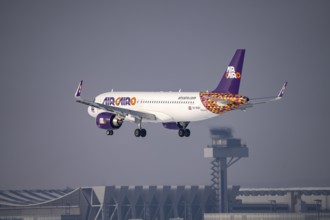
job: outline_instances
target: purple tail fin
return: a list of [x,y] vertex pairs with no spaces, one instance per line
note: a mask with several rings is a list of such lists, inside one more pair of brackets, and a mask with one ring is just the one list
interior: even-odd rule
[[242,74],[243,65],[245,52],[245,49],[238,49],[232,59],[228,67],[216,89],[211,92],[221,93],[225,93],[238,94],[239,90],[240,82]]

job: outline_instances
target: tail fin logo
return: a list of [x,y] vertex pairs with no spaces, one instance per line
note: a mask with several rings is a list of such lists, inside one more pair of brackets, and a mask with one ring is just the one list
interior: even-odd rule
[[241,74],[240,73],[235,71],[235,67],[233,66],[228,66],[227,69],[226,74],[226,78],[229,79],[239,79],[241,78]]

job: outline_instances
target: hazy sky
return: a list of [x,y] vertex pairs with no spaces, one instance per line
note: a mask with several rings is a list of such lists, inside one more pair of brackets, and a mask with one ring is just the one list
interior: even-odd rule
[[[243,159],[229,169],[229,183],[246,187],[267,187],[330,186],[330,147],[327,141],[329,134],[329,103],[330,26],[329,1],[168,1],[0,1],[0,87],[1,95],[0,122],[0,189],[58,188],[97,185],[172,185],[210,185],[210,159],[203,159],[203,148],[211,142],[208,128],[218,126],[230,126],[235,131],[234,135],[243,139],[249,147],[250,157]],[[176,131],[166,130],[159,124],[145,124],[148,134],[146,138],[134,138],[135,123],[125,123],[111,138],[95,126],[95,120],[88,115],[86,106],[76,103],[73,96],[79,80],[84,79],[83,96],[90,99],[101,93],[112,89],[126,91],[165,91],[169,90],[198,91],[214,89],[237,48],[246,48],[240,93],[251,98],[276,95],[285,80],[289,82],[286,94],[282,101],[256,107],[245,112],[234,111],[213,119],[190,124],[191,138],[179,138]]]

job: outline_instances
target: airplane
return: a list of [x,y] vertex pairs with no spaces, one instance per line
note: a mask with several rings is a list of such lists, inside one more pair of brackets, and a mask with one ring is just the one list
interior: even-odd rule
[[114,92],[114,91],[103,93],[95,97],[93,101],[86,100],[81,97],[82,87],[83,81],[81,80],[76,91],[75,96],[76,102],[84,104],[88,106],[88,114],[96,119],[96,125],[101,129],[105,129],[107,135],[113,135],[115,130],[120,129],[124,121],[128,121],[135,122],[138,127],[134,132],[135,137],[145,137],[147,133],[146,129],[142,128],[142,123],[148,122],[161,123],[166,129],[177,130],[179,137],[189,137],[191,133],[187,126],[191,122],[209,119],[223,114],[229,111],[240,109],[244,111],[256,105],[279,100],[283,97],[287,85],[286,81],[277,96],[251,99],[245,96],[239,95],[239,90],[245,53],[245,49],[238,49],[234,55],[230,63],[216,88],[210,92],[209,91],[195,92],[182,92],[181,90],[177,92]]

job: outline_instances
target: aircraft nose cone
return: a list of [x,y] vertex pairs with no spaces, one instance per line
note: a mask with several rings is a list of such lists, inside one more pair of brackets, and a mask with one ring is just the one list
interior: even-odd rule
[[94,108],[94,107],[89,106],[87,109],[88,114],[91,116],[93,116],[95,111]]

